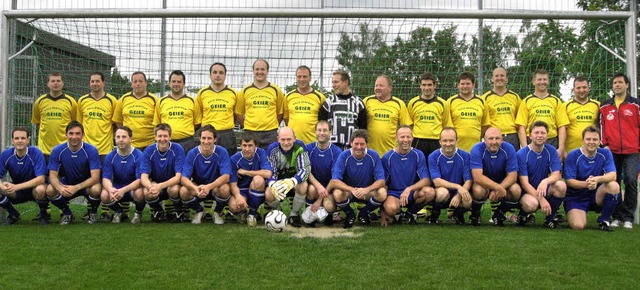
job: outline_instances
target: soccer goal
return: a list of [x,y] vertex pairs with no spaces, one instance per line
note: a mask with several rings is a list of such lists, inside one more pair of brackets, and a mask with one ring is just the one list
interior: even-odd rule
[[476,76],[476,94],[491,90],[490,73],[500,65],[508,70],[510,89],[525,97],[532,92],[531,78],[535,69],[546,69],[550,74],[550,91],[564,99],[571,98],[571,80],[580,74],[590,80],[592,97],[602,99],[610,95],[610,76],[616,72],[627,72],[632,78],[632,92],[637,92],[636,25],[633,11],[569,11],[484,8],[471,5],[456,7],[412,7],[408,9],[380,6],[364,8],[336,1],[322,1],[321,7],[292,8],[253,6],[224,8],[194,7],[139,9],[125,7],[84,9],[53,7],[6,10],[2,11],[2,30],[0,64],[2,81],[1,148],[7,148],[11,127],[30,126],[32,104],[38,96],[47,92],[46,82],[49,72],[58,71],[64,75],[65,92],[77,98],[87,93],[89,75],[96,70],[107,75],[107,90],[117,97],[130,90],[130,76],[133,71],[144,71],[149,79],[149,91],[162,95],[167,92],[167,77],[176,68],[185,72],[188,92],[193,95],[201,88],[210,84],[208,69],[213,62],[224,62],[228,69],[227,84],[238,89],[252,82],[251,64],[259,57],[270,62],[269,81],[287,90],[295,89],[295,69],[302,64],[311,68],[314,87],[331,92],[331,74],[339,68],[351,72],[353,92],[360,96],[372,95],[376,76],[386,74],[394,81],[392,94],[406,100],[420,94],[419,75],[430,71],[438,77],[437,95],[446,98],[456,93],[457,75],[467,70]]

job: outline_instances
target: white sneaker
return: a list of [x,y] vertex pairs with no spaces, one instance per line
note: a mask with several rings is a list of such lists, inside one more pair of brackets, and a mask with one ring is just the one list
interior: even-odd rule
[[617,220],[613,220],[610,224],[610,227],[616,228],[620,227],[620,225],[621,221],[616,219]]
[[142,218],[140,213],[138,213],[136,212],[131,220],[132,225],[133,224],[137,224],[140,223]]
[[247,226],[252,227],[256,227],[257,225],[257,220],[255,215],[248,215],[246,220]]
[[204,214],[204,212],[202,211],[195,213],[192,219],[192,224],[201,224],[202,218]]
[[216,225],[220,225],[224,224],[224,218],[221,213],[215,212],[213,214],[214,218],[214,222]]
[[633,227],[633,226],[632,222],[628,221],[625,221],[623,227],[626,229],[632,229]]
[[111,221],[112,223],[116,224],[121,222],[122,214],[123,213],[114,213],[113,217]]

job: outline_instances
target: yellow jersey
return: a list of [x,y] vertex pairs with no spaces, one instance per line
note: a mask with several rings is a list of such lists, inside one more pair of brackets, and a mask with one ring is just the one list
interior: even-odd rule
[[171,139],[176,140],[194,136],[195,132],[195,126],[201,124],[202,116],[202,112],[200,107],[193,97],[186,95],[184,95],[177,100],[168,95],[161,98],[155,111],[154,124],[166,123],[170,125],[172,129]]
[[114,146],[114,128],[112,119],[114,114],[117,101],[115,97],[110,94],[106,94],[98,99],[93,98],[90,94],[86,94],[78,100],[78,108],[77,117],[78,121],[84,125],[85,130],[84,141],[93,145],[97,148],[100,155],[105,155],[112,151]]
[[381,156],[396,146],[396,142],[395,138],[397,129],[399,125],[411,125],[412,123],[405,104],[402,100],[394,96],[383,102],[377,99],[375,95],[362,99],[368,116],[367,123],[368,138],[369,137],[368,147],[378,152]]
[[278,119],[278,115],[283,115],[284,111],[284,96],[281,89],[274,84],[269,83],[263,88],[258,88],[253,84],[249,85],[242,89],[238,96],[238,111],[240,115],[245,115],[244,129],[255,131],[270,131],[278,128],[279,124]]
[[569,121],[564,107],[560,98],[550,94],[546,98],[541,98],[533,94],[531,94],[523,100],[519,108],[516,119],[516,125],[524,126],[528,137],[529,135],[529,126],[534,122],[540,120],[546,122],[549,127],[548,137],[549,139],[557,137],[557,128],[568,125]]
[[298,90],[294,90],[286,95],[284,109],[284,119],[287,120],[287,125],[294,131],[296,138],[307,144],[317,141],[315,134],[315,126],[318,121],[318,114],[326,98],[322,93],[316,90],[312,90],[310,93],[304,94],[300,93]]
[[121,97],[116,104],[116,109],[114,114],[113,121],[117,123],[121,123],[125,126],[127,126],[132,129],[133,133],[132,140],[132,146],[139,149],[142,149],[154,143],[154,121],[156,108],[158,104],[158,99],[154,94],[148,93],[139,99],[130,92]]
[[56,146],[67,141],[66,136],[66,126],[73,120],[77,120],[77,104],[74,98],[65,94],[55,98],[48,94],[44,94],[39,97],[33,105],[31,122],[36,125],[39,125],[37,145],[44,155],[50,155],[52,149]]
[[470,153],[471,148],[477,143],[481,141],[482,127],[489,126],[488,109],[483,99],[476,95],[467,101],[457,94],[447,99],[447,105],[449,109],[445,112],[445,126],[450,126],[456,128],[458,139],[458,147]]
[[582,146],[582,131],[587,127],[591,125],[596,125],[596,120],[599,113],[600,104],[597,100],[588,99],[586,103],[582,104],[574,99],[572,99],[563,104],[569,120],[569,124],[567,126],[567,137],[565,143],[565,151],[569,152]]
[[485,93],[481,98],[483,98],[488,109],[490,126],[498,128],[504,134],[512,134],[517,133],[517,127],[515,123],[516,117],[521,101],[520,95],[510,90],[508,90],[505,94],[500,95],[491,90]]
[[428,100],[421,98],[421,96],[417,96],[409,101],[407,108],[408,112],[413,124],[413,138],[433,139],[438,140],[443,127],[445,111],[448,109],[446,101],[440,97],[436,96]]
[[227,130],[235,128],[235,114],[239,115],[237,97],[238,99],[238,92],[229,86],[225,86],[221,91],[217,92],[208,86],[199,91],[197,95],[196,100],[202,111],[202,125],[210,124],[213,125],[216,130]]

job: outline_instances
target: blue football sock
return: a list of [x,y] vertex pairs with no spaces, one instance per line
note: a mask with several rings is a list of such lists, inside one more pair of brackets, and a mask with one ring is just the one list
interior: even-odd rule
[[381,202],[376,201],[372,196],[367,202],[364,208],[360,210],[360,214],[363,215],[367,215],[371,212],[375,210],[381,206]]
[[146,202],[144,201],[134,201],[135,207],[135,212],[141,214],[143,212],[146,205]]
[[149,204],[150,208],[154,210],[152,211],[158,212],[162,212],[163,210],[161,203],[160,205],[160,200],[161,199],[157,198],[153,200],[146,200],[147,204]]
[[548,200],[549,203],[551,208],[551,214],[546,217],[545,220],[551,222],[556,215],[560,206],[561,205],[564,198],[558,198],[552,195]]
[[215,212],[221,213],[225,206],[227,206],[229,200],[229,196],[225,199],[217,196],[217,195],[213,197],[215,197],[216,205],[214,209]]
[[117,213],[122,213],[123,211],[122,207],[118,201],[106,204],[103,203],[103,206],[105,206]]
[[58,195],[52,198],[50,198],[50,202],[55,206],[59,208],[63,213],[65,215],[72,215],[72,213],[68,206],[68,202],[62,195],[58,194]]
[[43,200],[36,200],[36,201],[38,205],[40,214],[43,216],[45,216],[47,212],[49,205],[49,200],[47,199]]
[[0,206],[6,210],[9,214],[9,215],[17,217],[21,215],[19,213],[10,202],[8,197],[6,196],[0,196]]
[[90,206],[89,211],[91,213],[97,213],[98,208],[101,202],[99,198],[95,198],[91,196],[87,195],[86,197],[89,205]]
[[619,202],[619,198],[620,194],[614,194],[606,193],[603,200],[603,203],[600,217],[598,219],[598,223],[600,223],[604,221],[609,221],[613,212],[616,208]]
[[347,200],[341,203],[339,202],[337,202],[337,206],[348,216],[355,216],[355,213],[353,209],[350,205],[350,201],[348,198]]
[[265,199],[265,195],[264,191],[256,191],[251,189],[250,191],[249,189],[249,198],[248,202],[249,208],[249,214],[254,215],[256,215],[258,209]]
[[204,211],[204,209],[200,203],[197,197],[193,197],[191,200],[187,201],[183,201],[183,203],[187,205],[188,207],[192,209],[196,212],[200,212]]

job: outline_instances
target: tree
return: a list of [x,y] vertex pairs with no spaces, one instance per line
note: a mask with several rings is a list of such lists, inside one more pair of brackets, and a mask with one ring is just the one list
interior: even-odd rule
[[[482,80],[478,79],[476,83],[483,82],[483,86],[486,91],[492,87],[490,80],[493,70],[498,67],[507,67],[507,60],[514,58],[518,50],[519,46],[518,41],[516,36],[511,35],[503,37],[500,27],[494,30],[491,26],[484,26],[482,30],[483,36],[483,42],[482,51],[479,45],[479,41],[477,36],[472,36],[472,42],[469,48],[469,57],[472,68],[478,68],[479,64],[478,59],[480,54],[482,54],[482,65],[485,78]],[[470,72],[474,72],[471,68]],[[481,94],[485,92],[477,92]]]
[[[126,76],[121,75],[121,74],[116,67],[112,73],[109,81],[110,87],[109,92],[117,98],[132,90],[131,85],[130,79]],[[160,80],[156,80],[148,77],[147,82],[147,91],[153,93],[161,94],[163,92],[162,88],[162,84]],[[169,86],[167,81],[164,88],[164,92],[170,90]]]

